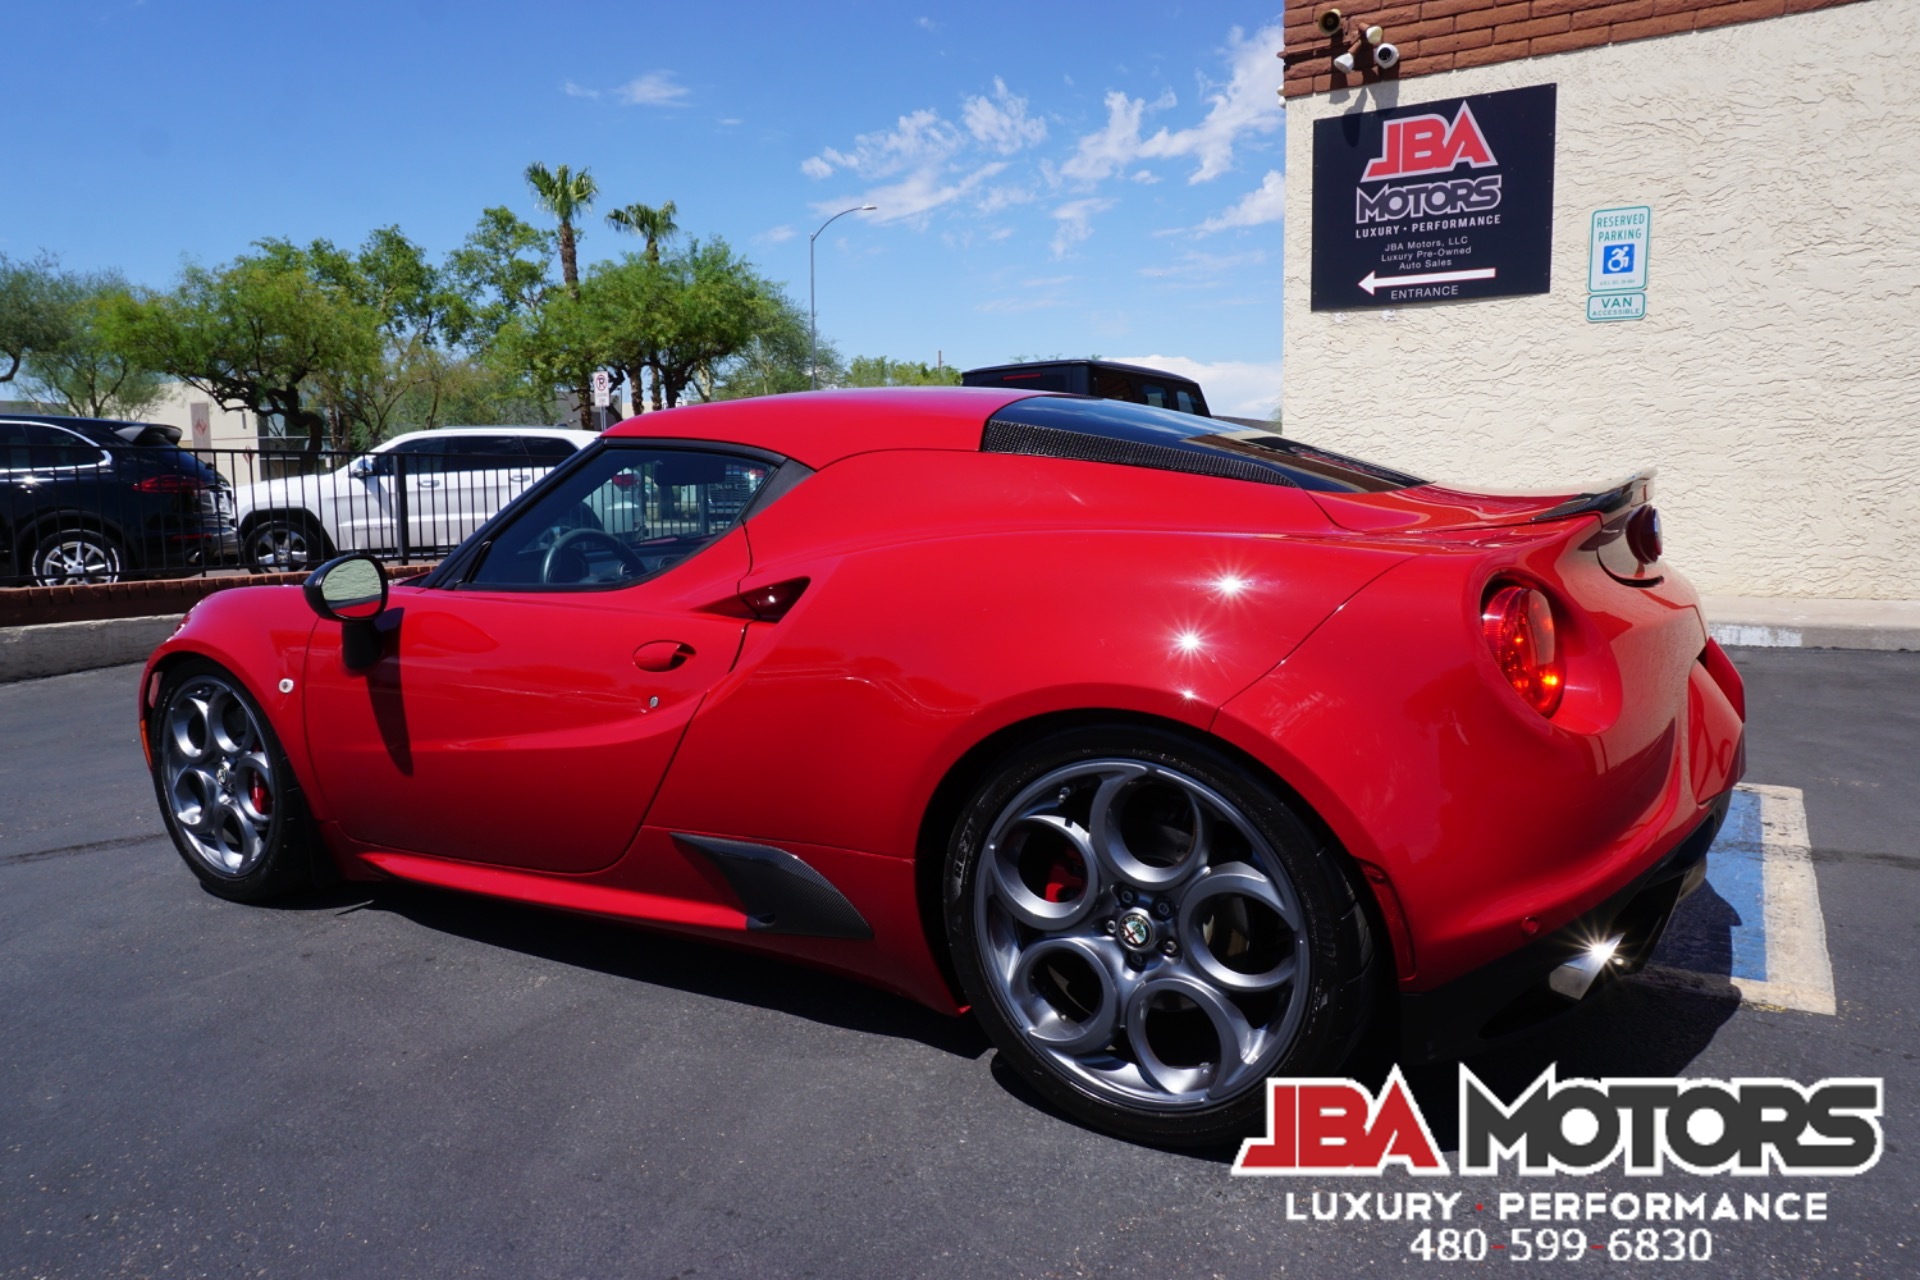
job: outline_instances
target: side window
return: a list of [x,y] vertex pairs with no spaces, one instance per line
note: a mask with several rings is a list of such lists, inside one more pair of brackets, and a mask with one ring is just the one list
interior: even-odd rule
[[1092,389],[1092,394],[1099,398],[1133,402],[1138,402],[1140,398],[1134,385],[1126,375],[1118,372],[1106,370],[1095,370]]
[[1139,402],[1158,408],[1171,408],[1167,389],[1159,383],[1139,383],[1140,396]]
[[0,422],[0,470],[25,470],[30,467],[26,424]]
[[501,471],[527,467],[528,461],[521,438],[510,436],[469,436],[449,439],[445,469],[452,471]]
[[577,450],[569,440],[553,437],[536,436],[523,438],[522,442],[526,447],[527,454],[535,465],[542,468],[552,468],[572,457]]
[[406,441],[373,457],[376,472],[383,475],[396,475],[396,460],[403,455],[407,460],[407,471],[410,476],[441,473],[444,469],[444,457],[447,451],[447,442],[428,436]]
[[697,553],[731,529],[774,468],[762,460],[706,450],[609,445],[558,483],[547,483],[509,523],[494,533],[464,585],[486,588],[576,590],[621,586],[659,573]]
[[1178,411],[1191,414],[1200,412],[1193,396],[1189,391],[1183,388],[1176,388],[1174,394],[1174,406]]
[[100,447],[68,431],[52,427],[29,424],[24,427],[27,450],[27,465],[34,470],[99,466],[109,459]]

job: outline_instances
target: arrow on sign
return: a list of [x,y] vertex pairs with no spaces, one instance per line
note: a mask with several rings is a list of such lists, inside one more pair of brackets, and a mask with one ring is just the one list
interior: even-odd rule
[[1486,268],[1460,271],[1440,272],[1393,277],[1378,278],[1372,271],[1357,284],[1372,296],[1378,287],[1392,287],[1456,282],[1474,280],[1488,280],[1496,278],[1497,268]]

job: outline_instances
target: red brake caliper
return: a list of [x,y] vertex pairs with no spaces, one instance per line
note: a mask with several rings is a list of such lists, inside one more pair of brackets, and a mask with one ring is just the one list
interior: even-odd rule
[[1077,898],[1086,885],[1084,869],[1077,858],[1072,858],[1062,855],[1053,862],[1048,871],[1043,896],[1046,901],[1055,903],[1069,901]]
[[257,774],[250,778],[249,794],[250,802],[255,812],[263,816],[270,814],[272,805],[271,794],[264,782]]

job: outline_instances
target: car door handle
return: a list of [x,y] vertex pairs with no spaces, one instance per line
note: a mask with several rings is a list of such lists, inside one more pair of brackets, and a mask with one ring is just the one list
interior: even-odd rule
[[439,487],[440,481],[433,479],[421,479],[417,481],[417,487],[422,488],[434,488]]
[[693,647],[681,642],[663,640],[646,643],[635,649],[633,656],[634,665],[643,671],[662,672],[677,669],[696,653]]

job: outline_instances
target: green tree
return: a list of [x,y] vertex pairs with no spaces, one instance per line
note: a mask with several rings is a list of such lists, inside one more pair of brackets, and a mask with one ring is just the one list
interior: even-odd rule
[[537,307],[551,288],[551,265],[555,250],[555,234],[532,227],[503,206],[485,209],[479,223],[460,247],[449,253],[442,276],[451,295],[447,320],[448,337],[456,345],[485,348],[505,324]]
[[[676,204],[670,200],[655,208],[641,203],[634,203],[612,211],[606,217],[608,224],[618,230],[642,236],[645,242],[644,255],[649,262],[657,265],[660,260],[659,245],[678,231]],[[657,410],[663,407],[660,373],[656,366],[649,365],[652,408]],[[637,412],[640,384],[637,380],[633,382]]]
[[28,261],[15,261],[0,252],[0,367],[0,383],[11,382],[29,354],[58,347],[72,338],[73,315],[62,292],[61,275],[55,260],[44,253]]
[[850,361],[843,385],[853,387],[927,386],[957,386],[961,384],[961,372],[952,366],[930,365],[924,362],[897,361],[884,356],[871,357],[859,356]]
[[785,298],[777,286],[759,275],[747,261],[737,256],[723,239],[691,242],[686,252],[664,265],[672,272],[674,286],[668,293],[660,348],[656,360],[668,407],[674,407],[690,387],[703,399],[714,399],[719,378],[754,338],[776,327]]
[[305,436],[309,454],[317,454],[325,443],[328,421],[314,402],[313,380],[322,375],[349,376],[378,362],[381,352],[379,313],[275,249],[215,268],[188,266],[174,290],[160,295],[125,295],[102,309],[102,326],[108,340],[139,364],[165,373],[210,395],[225,408],[281,417],[290,435]]
[[24,378],[37,397],[61,407],[66,413],[86,417],[138,417],[163,398],[165,379],[117,345],[102,318],[131,293],[122,275],[109,271],[80,275],[56,274],[53,292],[62,313],[60,323],[67,333],[63,340],[30,353],[24,365]]
[[[805,308],[777,293],[762,325],[734,357],[723,364],[714,385],[712,399],[732,399],[809,390],[809,335]],[[819,380],[823,386],[843,385],[847,371],[834,344],[822,338],[818,344]]]
[[[558,248],[564,285],[576,303],[580,295],[577,253],[578,232],[574,219],[588,211],[597,194],[597,184],[587,169],[574,173],[569,166],[561,165],[550,169],[542,163],[534,162],[526,168],[524,176],[540,205],[555,217],[558,227]],[[588,384],[592,370],[588,369],[587,376],[573,386],[582,428],[591,427],[592,409]]]

